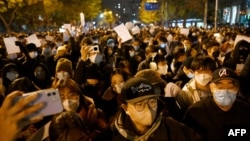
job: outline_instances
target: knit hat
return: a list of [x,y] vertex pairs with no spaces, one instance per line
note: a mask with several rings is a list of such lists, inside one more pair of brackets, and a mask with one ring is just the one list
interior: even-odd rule
[[124,87],[122,89],[122,96],[126,102],[133,103],[134,103],[138,102],[147,98],[160,96],[160,94],[156,94],[155,95],[153,86],[148,80],[141,77],[133,77],[126,81]]
[[65,58],[60,58],[57,62],[56,68],[56,72],[63,71],[68,72],[71,76],[72,74],[72,62],[69,60]]
[[239,81],[239,78],[237,74],[231,69],[229,68],[223,67],[221,68],[220,68],[214,71],[213,74],[212,78],[212,82],[216,82],[220,80],[229,79],[236,81]]

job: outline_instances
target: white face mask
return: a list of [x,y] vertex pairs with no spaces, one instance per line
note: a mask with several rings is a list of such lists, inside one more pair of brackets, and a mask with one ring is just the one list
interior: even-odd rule
[[63,106],[66,111],[74,111],[75,112],[79,106],[79,102],[80,101],[76,100],[67,99],[63,101]]
[[51,48],[49,47],[47,48],[43,48],[42,54],[46,56],[49,56],[51,52]]
[[56,77],[60,80],[67,80],[65,79],[69,78],[69,73],[67,72],[61,71],[56,73]]
[[13,71],[8,72],[6,73],[6,77],[11,81],[16,80],[14,79],[18,78],[18,76],[19,76],[17,72]]
[[134,49],[137,50],[139,49],[139,46],[134,46]]
[[195,74],[195,78],[196,82],[203,86],[205,86],[212,80],[212,76],[208,74]]
[[29,56],[33,59],[37,57],[37,55],[38,55],[36,51],[31,51],[33,52],[29,52]]
[[236,91],[226,90],[215,90],[213,96],[213,97],[217,104],[221,105],[222,106],[231,106],[234,102],[236,99],[237,93]]
[[99,54],[95,54],[89,57],[90,61],[91,62],[96,64],[100,64],[98,63],[102,62],[103,58],[103,56]]
[[120,83],[120,84],[115,85],[114,84],[113,89],[116,93],[121,94],[121,91],[124,85],[124,83]]
[[146,126],[151,126],[154,121],[156,117],[157,110],[157,106],[156,108],[150,108],[147,104],[144,110],[140,112],[136,111],[136,109],[135,109],[133,104],[131,105],[127,105],[129,106],[127,112],[126,110],[126,114],[130,116],[131,120],[136,124],[138,124]]
[[192,73],[188,73],[187,76],[188,78],[192,79],[194,76],[194,74]]
[[130,58],[131,56],[132,58],[135,54],[135,51],[129,51]]
[[115,45],[115,43],[111,43],[107,45],[110,47],[114,47]]
[[150,62],[149,67],[149,68],[153,70],[157,70],[157,64],[155,62]]
[[168,65],[163,65],[165,66],[158,66],[158,70],[157,70],[160,74],[165,75],[168,73]]

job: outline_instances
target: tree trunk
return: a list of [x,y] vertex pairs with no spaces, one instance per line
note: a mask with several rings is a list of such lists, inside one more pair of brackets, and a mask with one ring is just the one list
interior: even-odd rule
[[204,29],[207,29],[207,19],[208,5],[208,0],[205,0],[204,13],[204,17],[203,21],[204,25]]
[[8,34],[11,35],[12,29],[11,31],[11,26],[10,26],[12,23],[15,17],[15,13],[17,12],[18,8],[15,8],[12,13],[9,21],[7,23],[7,21],[3,15],[1,14],[0,13],[0,18],[4,25]]

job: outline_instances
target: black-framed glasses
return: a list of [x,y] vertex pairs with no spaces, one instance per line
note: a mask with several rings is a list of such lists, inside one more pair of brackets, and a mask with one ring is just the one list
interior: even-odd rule
[[159,99],[155,97],[153,98],[149,98],[145,100],[138,102],[135,103],[134,106],[136,110],[136,111],[141,112],[145,109],[147,103],[150,108],[154,108],[157,107],[158,100]]

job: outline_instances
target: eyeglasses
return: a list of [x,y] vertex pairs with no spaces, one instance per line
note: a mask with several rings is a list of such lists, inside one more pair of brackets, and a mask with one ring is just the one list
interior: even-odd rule
[[142,112],[145,108],[147,103],[149,107],[153,108],[157,107],[157,104],[158,98],[150,98],[145,100],[144,100],[140,102],[135,103],[134,106],[137,112]]

